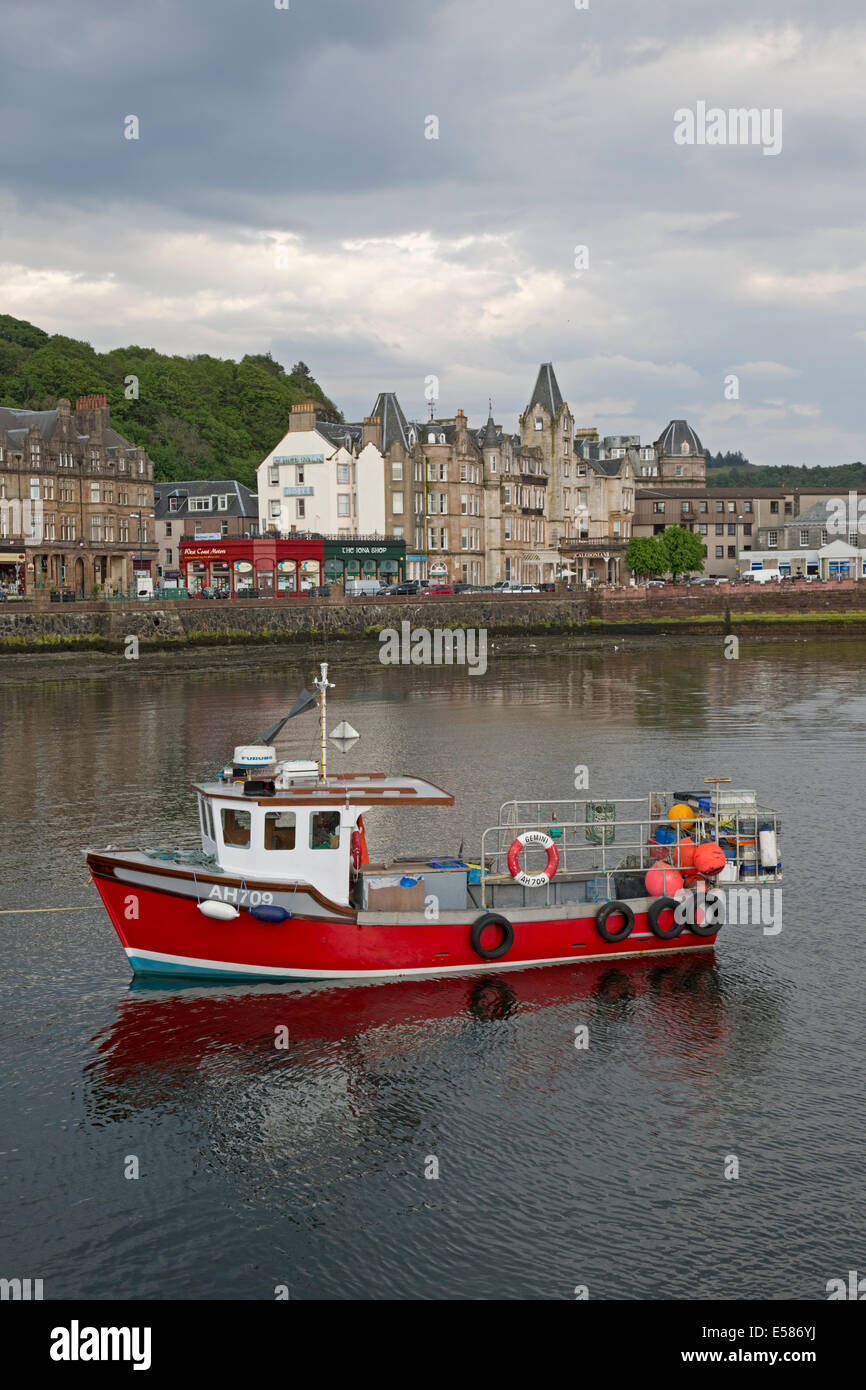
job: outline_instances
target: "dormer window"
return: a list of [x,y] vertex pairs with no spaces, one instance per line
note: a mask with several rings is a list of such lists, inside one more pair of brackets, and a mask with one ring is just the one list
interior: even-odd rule
[[172,512],[176,512],[179,507],[180,499],[174,495],[169,498],[169,510]]
[[686,455],[690,453],[690,447],[688,442],[684,442],[681,446],[681,454]]
[[540,417],[534,417],[534,427],[536,431],[541,431],[543,428],[543,419]]
[[437,441],[441,444],[445,444],[446,438],[444,433],[440,433]]
[[408,433],[408,442],[410,447],[414,446],[416,442],[416,434],[414,430],[410,430]]

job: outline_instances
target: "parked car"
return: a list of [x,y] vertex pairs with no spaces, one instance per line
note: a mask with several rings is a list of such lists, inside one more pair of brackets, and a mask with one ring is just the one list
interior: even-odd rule
[[455,591],[453,585],[443,584],[430,584],[427,589],[421,591],[425,595],[453,595]]
[[416,596],[421,592],[421,581],[415,580],[406,580],[394,584],[387,587],[383,592],[389,595]]
[[654,587],[665,587],[666,581],[657,579],[650,579],[643,581],[643,586],[647,588]]

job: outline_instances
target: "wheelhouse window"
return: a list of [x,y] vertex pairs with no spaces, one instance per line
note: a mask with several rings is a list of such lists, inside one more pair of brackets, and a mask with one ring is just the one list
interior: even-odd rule
[[312,815],[310,819],[310,849],[339,849],[340,837],[340,817],[339,812],[320,812]]
[[248,849],[250,846],[251,812],[232,808],[222,808],[222,817],[223,840],[225,845]]
[[284,811],[280,812],[267,812],[265,816],[264,846],[265,850],[285,851],[294,849],[296,841],[296,818],[294,812]]

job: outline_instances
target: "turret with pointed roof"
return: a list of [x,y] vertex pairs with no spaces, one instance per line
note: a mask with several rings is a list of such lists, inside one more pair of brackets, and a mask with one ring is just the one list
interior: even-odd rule
[[556,377],[553,364],[548,362],[541,364],[535,386],[527,410],[536,405],[540,405],[544,407],[552,418],[556,417],[563,405],[563,400]]

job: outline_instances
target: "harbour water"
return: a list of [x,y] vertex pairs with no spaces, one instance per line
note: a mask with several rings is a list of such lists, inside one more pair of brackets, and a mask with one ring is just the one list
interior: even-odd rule
[[[43,1279],[45,1298],[272,1299],[280,1286],[294,1299],[572,1299],[584,1287],[592,1299],[825,1298],[827,1282],[863,1262],[862,1137],[866,1123],[865,953],[862,771],[866,742],[862,641],[742,641],[739,660],[725,660],[721,642],[619,639],[590,650],[536,640],[523,655],[499,661],[494,645],[483,678],[450,668],[385,667],[331,654],[331,721],[347,718],[362,737],[335,765],[417,772],[455,793],[454,809],[371,814],[367,830],[374,852],[478,855],[481,832],[509,796],[570,797],[576,765],[588,766],[591,793],[629,796],[726,775],[783,813],[784,874],[782,932],[766,935],[759,925],[725,928],[715,950],[671,960],[499,972],[484,977],[341,986],[137,986],[84,868],[82,847],[169,844],[196,834],[190,784],[283,713],[315,671],[295,654],[233,657],[206,673],[121,668],[113,678],[69,679],[4,689],[0,722],[4,794],[0,831],[3,1222],[0,1275]],[[290,723],[280,754],[306,757],[315,749],[315,715]],[[75,912],[8,913],[6,909],[81,907]],[[580,1026],[588,1027],[588,1048],[574,1046]]]

